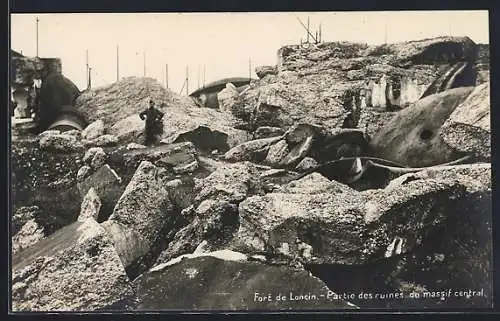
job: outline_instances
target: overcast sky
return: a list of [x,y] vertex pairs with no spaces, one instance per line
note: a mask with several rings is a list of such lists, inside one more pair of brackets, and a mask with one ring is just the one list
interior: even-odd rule
[[305,40],[307,34],[296,18],[299,17],[305,24],[309,15],[311,28],[314,32],[321,22],[323,41],[350,41],[377,44],[385,43],[385,36],[389,43],[427,38],[444,35],[467,36],[477,43],[489,43],[488,11],[408,11],[404,12],[345,12],[249,13],[204,13],[98,14],[11,14],[11,48],[28,56],[36,56],[36,17],[39,16],[39,57],[58,57],[62,59],[63,74],[70,79],[81,89],[86,88],[86,49],[89,54],[89,63],[92,68],[92,87],[109,84],[116,81],[116,50],[119,45],[119,76],[143,76],[144,52],[146,63],[146,76],[155,78],[165,85],[165,66],[168,62],[170,88],[178,93],[183,86],[187,65],[189,69],[189,92],[194,91],[203,81],[203,66],[205,66],[205,83],[222,78],[238,76],[244,77],[249,75],[249,59],[252,64],[252,77],[257,77],[253,72],[255,65],[276,65],[277,51],[283,45],[300,43],[301,38]]

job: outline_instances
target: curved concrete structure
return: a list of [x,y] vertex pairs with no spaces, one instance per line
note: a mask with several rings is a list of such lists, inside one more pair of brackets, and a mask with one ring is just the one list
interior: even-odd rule
[[48,127],[48,130],[52,130],[54,129],[62,131],[75,130],[82,130],[85,128],[82,126],[76,121],[62,117],[58,120]]
[[252,79],[244,77],[234,77],[230,78],[226,78],[212,82],[208,84],[203,87],[198,89],[190,94],[190,97],[197,98],[201,103],[204,107],[213,108],[219,108],[219,105],[217,95],[220,91],[224,89],[228,83],[231,83],[239,90],[241,87],[249,85]]
[[218,92],[225,88],[226,84],[231,83],[236,87],[238,87],[249,84],[253,79],[246,77],[233,77],[229,78],[226,78],[215,81],[208,84],[192,92],[189,96],[193,97],[197,97],[201,96],[204,92],[206,94],[211,93]]

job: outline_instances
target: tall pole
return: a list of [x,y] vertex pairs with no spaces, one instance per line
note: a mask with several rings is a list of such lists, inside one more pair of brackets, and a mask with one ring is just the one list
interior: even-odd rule
[[307,42],[309,45],[310,40],[309,42],[309,36],[310,24],[310,20],[308,15],[307,26]]
[[39,57],[39,19],[40,18],[36,17],[36,57]]
[[320,22],[319,27],[319,41],[321,44],[322,38],[322,26]]
[[90,90],[92,85],[91,84],[91,73],[92,69],[93,68],[89,67],[88,72],[88,89]]
[[166,79],[165,77],[166,81],[166,88],[170,88],[168,86],[168,64],[166,64],[166,70],[165,68],[166,72]]
[[200,67],[198,64],[197,75],[197,84],[199,89],[201,85],[200,83],[200,79],[201,75]]
[[251,78],[252,72],[252,67],[251,58],[249,58],[249,78]]
[[204,65],[203,68],[203,87],[205,87],[206,83],[206,65]]
[[189,68],[190,67],[186,66],[186,95],[189,95]]
[[143,76],[146,77],[146,53],[144,50],[143,55]]
[[86,51],[86,77],[87,85],[87,89],[90,89],[90,84],[89,80],[90,80],[89,64],[89,60],[88,49]]
[[385,16],[385,22],[384,39],[386,45],[387,43],[387,30],[388,32],[387,27],[387,13]]
[[119,45],[117,45],[116,48],[116,80],[118,83],[119,79]]

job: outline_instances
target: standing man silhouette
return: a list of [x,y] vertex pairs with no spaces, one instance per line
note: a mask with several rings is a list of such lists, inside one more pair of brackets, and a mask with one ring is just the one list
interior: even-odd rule
[[151,98],[149,101],[149,108],[140,113],[141,120],[145,120],[145,146],[153,145],[157,141],[157,136],[162,134],[163,129],[163,125],[162,121],[164,114],[159,110],[154,107],[154,102]]

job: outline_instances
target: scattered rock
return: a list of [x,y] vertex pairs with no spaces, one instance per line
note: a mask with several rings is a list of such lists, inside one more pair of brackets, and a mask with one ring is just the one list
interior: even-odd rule
[[219,105],[219,109],[223,112],[231,113],[232,107],[240,94],[234,85],[230,83],[228,83],[224,89],[217,93],[217,97]]
[[93,122],[86,127],[81,133],[82,138],[86,140],[92,140],[99,137],[100,136],[104,135],[105,131],[105,129],[104,122],[100,119]]
[[[249,197],[239,204],[240,226],[233,240],[231,249],[251,253],[268,253],[268,255],[283,255],[284,245],[288,250],[287,257],[309,264],[360,264],[379,259],[384,256],[396,237],[404,239],[402,245],[394,246],[389,256],[413,251],[426,242],[425,237],[434,227],[444,224],[455,215],[454,207],[465,199],[472,200],[478,192],[487,192],[491,187],[488,165],[464,165],[460,167],[419,173],[422,178],[411,176],[398,179],[400,183],[391,183],[387,188],[358,192],[342,184],[327,179],[317,173],[313,173],[263,196],[258,195]],[[305,258],[298,245],[290,240],[297,240],[312,247]]]
[[13,235],[12,240],[12,254],[14,255],[19,252],[35,244],[41,240],[45,237],[44,233],[44,229],[32,218],[31,218],[25,222],[19,230],[18,232]]
[[440,132],[440,137],[450,146],[460,152],[472,154],[481,158],[486,161],[490,160],[491,150],[490,107],[490,87],[489,82],[476,87],[468,97],[453,111],[448,119],[443,125]]
[[81,140],[82,138],[82,133],[81,131],[77,129],[73,129],[73,130],[64,131],[63,134],[68,136],[72,136],[76,138],[77,140]]
[[318,164],[315,159],[309,157],[305,157],[296,167],[295,169],[303,172],[311,169],[316,167]]
[[159,109],[166,114],[163,120],[163,133],[160,138],[167,144],[177,142],[190,141],[200,148],[211,148],[225,151],[249,139],[248,134],[244,131],[235,128],[242,123],[230,114],[209,108],[199,107],[191,97],[181,96],[165,88],[158,82],[151,78],[128,77],[121,80],[115,84],[82,94],[76,103],[88,116],[90,120],[101,119],[109,126],[108,133],[115,135],[121,143],[139,142],[143,140],[144,129],[145,123],[139,118],[139,113],[147,108],[147,99],[151,98]]
[[97,169],[101,167],[105,164],[107,159],[107,155],[103,152],[99,152],[95,154],[91,162],[91,166],[92,168]]
[[283,166],[292,166],[296,164],[306,156],[311,148],[313,143],[313,137],[309,136],[300,144],[295,146],[281,162],[280,165]]
[[53,130],[46,130],[42,132],[37,136],[39,140],[43,138],[45,138],[49,136],[52,136],[61,134],[61,132],[60,130],[56,130],[52,129]]
[[265,160],[265,163],[271,165],[276,165],[280,164],[283,159],[290,153],[287,142],[283,139],[274,144],[270,147]]
[[91,172],[91,167],[87,165],[83,165],[78,171],[77,176],[77,182],[80,183],[84,181],[84,179],[88,177]]
[[141,144],[135,143],[129,143],[127,146],[127,150],[142,149],[146,148],[146,146]]
[[94,311],[100,309],[105,309],[131,295],[132,291],[128,278],[113,245],[102,227],[91,218],[83,222],[76,222],[63,228],[21,253],[13,255],[12,262],[12,309],[17,312],[44,311]]
[[261,178],[270,177],[278,175],[280,175],[286,172],[286,170],[284,169],[271,169],[266,171],[265,171],[260,174],[260,176]]
[[199,163],[200,167],[209,172],[213,172],[214,171],[218,168],[226,165],[227,163],[221,161],[215,160],[211,158],[205,157],[200,156],[198,162],[199,160]]
[[276,66],[257,66],[255,69],[255,71],[258,77],[261,79],[268,75],[277,75],[277,73]]
[[172,212],[172,207],[167,190],[163,186],[162,181],[156,177],[158,169],[155,165],[147,161],[143,161],[138,168],[116,205],[113,212],[107,221],[102,224],[112,239],[117,252],[120,257],[123,264],[126,267],[146,254],[149,250],[154,242],[160,237],[159,233],[163,228],[171,220]]
[[121,179],[111,167],[107,164],[98,169],[82,182],[78,183],[78,188],[82,197],[87,194],[89,189],[93,187],[102,200],[103,198],[103,194],[114,185],[118,185],[121,184]]
[[263,126],[258,128],[257,128],[254,134],[254,139],[271,138],[271,137],[282,136],[285,132],[284,130],[278,127],[275,127]]
[[195,160],[190,163],[185,165],[179,165],[174,167],[173,169],[174,173],[179,175],[183,174],[190,173],[194,172],[199,166],[199,164],[197,160]]
[[316,125],[306,124],[302,123],[298,123],[293,126],[286,132],[285,137],[288,144],[292,146],[303,143],[305,141],[310,137],[316,137],[322,135],[324,135],[324,131],[323,127]]
[[90,188],[88,192],[84,198],[82,202],[80,214],[77,221],[84,221],[91,218],[98,222],[99,220],[99,213],[101,206],[101,202],[94,188]]
[[102,147],[91,147],[86,151],[82,160],[85,163],[87,163],[87,165],[90,165],[94,157],[97,153],[104,154],[105,156],[105,153]]
[[101,206],[99,218],[99,221],[105,221],[111,214],[124,189],[121,178],[116,173],[107,163],[82,181],[77,184],[78,191],[81,197],[79,203],[80,205],[82,200],[91,188],[94,189],[101,202]]
[[176,134],[169,139],[162,140],[166,143],[177,143],[189,141],[196,145],[196,148],[204,152],[210,152],[216,150],[219,152],[225,152],[234,147],[247,141],[250,136],[247,132],[242,130],[228,127],[219,127],[202,125],[195,128],[193,130],[183,131],[178,134]]
[[[270,266],[254,262],[243,262],[221,259],[206,255],[204,256],[184,259],[177,264],[147,273],[137,281],[139,304],[136,310],[167,310],[174,309],[197,310],[257,310],[270,309],[275,310],[332,308],[337,309],[356,309],[357,307],[339,298],[320,280],[312,276],[305,270],[296,270],[286,267]],[[275,297],[280,294],[286,298],[280,300]],[[301,284],[300,292],[297,288],[296,284]],[[173,297],[168,294],[176,292]],[[270,299],[264,299],[271,295]],[[276,293],[277,288],[280,293]]]
[[231,203],[237,203],[241,201],[251,194],[259,192],[260,188],[258,179],[259,175],[258,170],[250,163],[246,162],[244,163],[240,163],[230,164],[219,168],[202,180],[195,181],[195,186],[194,190],[197,196],[194,200],[198,203],[209,198],[216,198],[220,200],[225,200]]
[[29,221],[33,219],[39,214],[40,208],[37,206],[23,206],[21,207],[16,209],[12,216],[11,221],[12,231],[12,235],[15,235],[22,227],[24,225]]
[[66,135],[65,133],[59,134],[52,132],[46,132],[40,138],[39,143],[41,149],[58,152],[67,153],[78,151],[82,150],[84,147],[82,143],[73,135]]
[[156,262],[157,264],[166,262],[180,255],[193,252],[198,244],[205,242],[205,248],[212,250],[221,250],[232,238],[234,233],[238,227],[238,218],[237,205],[224,201],[209,199],[200,203],[194,212],[194,216],[191,222],[186,226],[176,233],[173,239],[166,250],[162,252]]
[[233,162],[250,160],[254,157],[256,153],[266,153],[272,145],[282,139],[282,137],[273,137],[267,138],[254,140],[246,142],[235,147],[225,153],[224,158],[227,161],[233,161]]
[[83,143],[87,146],[95,146],[100,147],[113,146],[117,145],[119,141],[117,136],[109,134],[105,134],[91,140],[84,140]]
[[[169,168],[177,167],[181,169],[185,166],[187,167],[192,166],[197,166],[197,155],[198,153],[193,143],[188,142],[174,144],[162,145],[154,147],[143,148],[129,151],[122,155],[127,166],[136,168],[142,161],[149,161],[157,166]],[[196,165],[192,164],[196,162]]]

